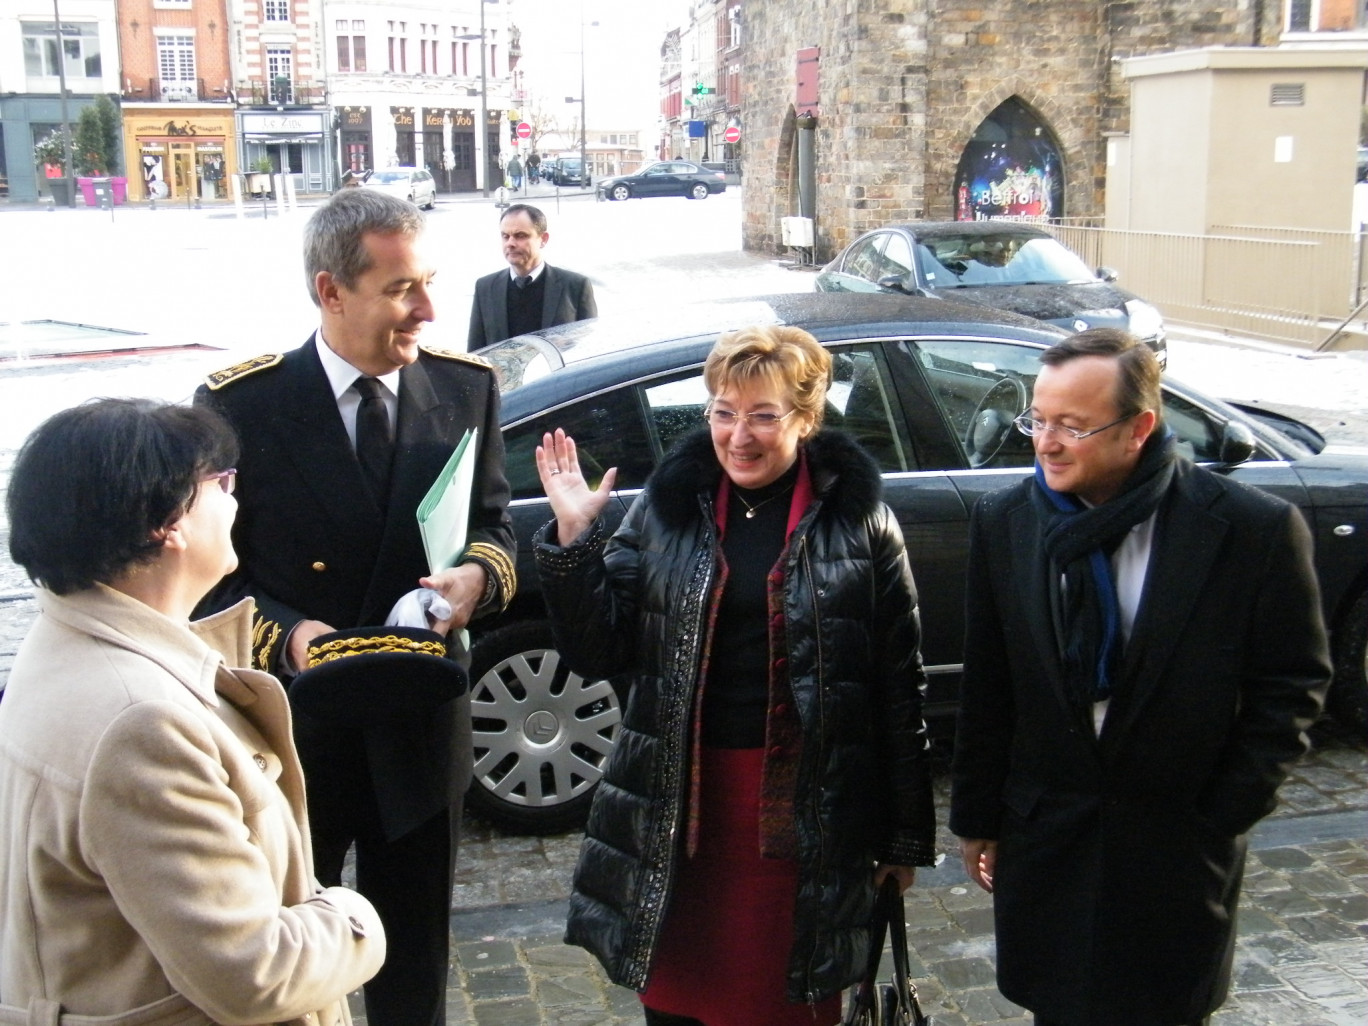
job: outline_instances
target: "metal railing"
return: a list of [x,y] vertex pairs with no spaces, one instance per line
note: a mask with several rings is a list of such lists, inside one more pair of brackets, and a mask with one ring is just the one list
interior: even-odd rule
[[1107,266],[1119,272],[1120,284],[1158,306],[1167,319],[1201,327],[1254,334],[1301,346],[1316,346],[1340,320],[1350,315],[1364,292],[1360,251],[1364,241],[1359,233],[1223,226],[1204,235],[1104,229],[1088,223],[1068,222],[1044,226],[1094,268]]

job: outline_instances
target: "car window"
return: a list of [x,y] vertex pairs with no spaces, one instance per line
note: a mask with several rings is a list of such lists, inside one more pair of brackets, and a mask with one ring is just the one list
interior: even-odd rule
[[514,499],[541,498],[544,494],[535,465],[535,449],[545,433],[561,426],[575,441],[582,470],[591,487],[596,487],[607,468],[618,467],[617,489],[641,488],[655,463],[650,446],[642,444],[643,432],[642,412],[636,389],[628,386],[595,396],[536,418],[505,431],[506,471]]
[[[853,436],[877,462],[882,472],[900,472],[916,469],[904,421],[892,398],[895,393],[877,343],[832,348],[833,374],[824,415],[824,426],[840,429]],[[690,375],[646,388],[644,392],[654,437],[662,452],[667,452],[683,434],[699,426],[708,397],[700,371]]]
[[855,244],[848,253],[844,266],[845,273],[873,282],[878,280],[880,263],[879,250],[886,238],[885,234],[879,233]]
[[650,176],[664,175],[669,173],[668,165],[653,165],[645,171],[645,175]]
[[[1008,343],[924,341],[917,344],[918,357],[942,415],[958,441],[971,468],[1030,467],[1035,460],[1031,440],[1013,428],[1010,421],[1031,404],[1041,349]],[[1175,436],[1179,453],[1196,462],[1218,462],[1226,420],[1165,387],[1163,394],[1165,424]],[[1261,448],[1252,459],[1270,458]]]
[[1006,343],[983,341],[925,341],[916,343],[917,356],[942,417],[958,441],[970,468],[1027,467],[1035,459],[1030,439],[1013,429],[1012,420],[1028,407],[1039,368],[1038,349]]
[[896,233],[889,233],[887,243],[882,253],[883,265],[882,276],[896,275],[900,277],[906,276],[912,269],[912,257],[910,245],[904,236]]

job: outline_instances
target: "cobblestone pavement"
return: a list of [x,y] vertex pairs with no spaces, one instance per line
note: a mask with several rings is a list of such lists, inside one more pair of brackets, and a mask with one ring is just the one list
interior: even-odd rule
[[[1301,760],[1282,791],[1279,809],[1254,832],[1240,913],[1235,979],[1230,1000],[1212,1019],[1219,1026],[1360,1026],[1368,1020],[1368,781],[1368,754],[1362,742],[1330,724],[1315,730],[1316,748]],[[544,838],[507,836],[469,817],[458,865],[452,917],[454,943],[449,1006],[451,1021],[491,1026],[541,1024],[564,1026],[640,1023],[639,1003],[634,993],[607,983],[600,967],[584,951],[561,944],[565,902],[579,842],[578,833]],[[1028,1024],[1031,1018],[997,992],[994,983],[991,899],[968,882],[953,853],[933,870],[922,870],[906,901],[913,972],[923,1004],[941,1026],[993,1023]],[[937,779],[939,818],[944,823],[949,780],[941,773]],[[942,826],[938,849],[954,853],[954,840]]]

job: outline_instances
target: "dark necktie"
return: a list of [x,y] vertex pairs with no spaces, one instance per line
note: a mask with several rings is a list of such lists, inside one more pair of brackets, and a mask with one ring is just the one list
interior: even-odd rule
[[516,278],[514,283],[517,289],[522,290],[526,289],[530,284],[532,280],[531,275],[527,276],[520,276]]
[[389,477],[393,451],[392,431],[384,398],[384,388],[377,378],[363,376],[356,379],[353,386],[361,396],[356,422],[356,451],[363,475],[382,508],[388,493]]

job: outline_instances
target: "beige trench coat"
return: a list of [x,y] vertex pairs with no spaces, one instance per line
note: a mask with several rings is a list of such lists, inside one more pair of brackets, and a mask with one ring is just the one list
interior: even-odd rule
[[386,954],[383,930],[371,903],[346,888],[321,888],[314,882],[303,787],[284,691],[273,676],[237,667],[250,662],[250,600],[186,629],[134,599],[100,586],[64,598],[39,590],[40,616],[19,649],[0,708],[0,1006],[0,1022],[49,1021],[102,1017],[119,1026],[298,1022],[310,1026],[347,1026],[345,995],[377,972]]

